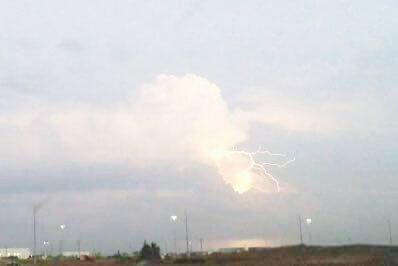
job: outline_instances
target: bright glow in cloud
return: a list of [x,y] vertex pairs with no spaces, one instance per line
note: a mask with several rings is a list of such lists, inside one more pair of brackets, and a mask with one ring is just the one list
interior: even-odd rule
[[[282,168],[294,161],[294,159],[290,159],[280,164],[266,161],[258,160],[258,156],[282,157],[283,158],[287,156],[283,154],[275,154],[268,151],[259,150],[255,152],[251,152],[235,149],[223,153],[219,152],[214,153],[214,160],[220,174],[224,179],[224,181],[232,186],[235,191],[241,194],[248,191],[253,188],[260,191],[281,192],[281,186],[279,182],[266,167],[269,166],[273,166]],[[283,191],[288,191],[284,185]],[[270,181],[270,183],[265,181]]]
[[245,170],[244,170],[231,177],[233,178],[231,184],[234,190],[239,193],[241,194],[250,190],[253,184],[253,178],[249,171]]

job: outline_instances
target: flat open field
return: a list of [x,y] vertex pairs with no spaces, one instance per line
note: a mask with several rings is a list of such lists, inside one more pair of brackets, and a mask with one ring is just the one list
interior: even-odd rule
[[[314,247],[298,246],[274,248],[252,252],[244,252],[237,254],[223,254],[215,253],[207,256],[199,257],[194,257],[189,260],[182,258],[176,260],[168,259],[156,262],[142,261],[137,261],[133,258],[107,259],[98,259],[91,261],[68,260],[40,262],[38,265],[78,266],[93,265],[105,266],[128,265],[229,265],[236,266],[243,265],[247,266],[256,265],[279,265],[283,266],[294,265],[336,265],[365,266],[388,265],[398,265],[398,247],[354,245],[350,246],[322,247]],[[32,265],[29,261],[19,265]]]
[[[363,266],[384,265],[398,265],[398,248],[394,247],[370,246],[350,246],[328,247],[315,247],[296,246],[292,247],[284,247],[255,252],[246,252],[238,254],[231,254],[227,255],[221,254],[213,254],[207,258],[204,264],[209,265],[270,265],[325,265],[359,265]],[[184,266],[184,263],[179,264]]]

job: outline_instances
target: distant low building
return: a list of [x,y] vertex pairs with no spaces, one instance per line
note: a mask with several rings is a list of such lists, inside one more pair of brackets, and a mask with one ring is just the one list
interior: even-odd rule
[[218,251],[221,253],[225,254],[229,254],[240,253],[245,251],[247,250],[243,247],[233,247],[229,248],[220,248]]
[[1,248],[0,251],[0,257],[16,257],[22,259],[27,259],[31,257],[32,256],[32,252],[31,251],[29,248]]
[[194,251],[189,254],[194,257],[196,256],[200,257],[201,256],[207,256],[209,253],[206,251]]
[[248,250],[250,252],[267,252],[271,250],[269,247],[249,247]]
[[64,251],[63,253],[62,251],[62,256],[67,257],[73,257],[81,259],[84,256],[90,256],[90,252],[86,251]]

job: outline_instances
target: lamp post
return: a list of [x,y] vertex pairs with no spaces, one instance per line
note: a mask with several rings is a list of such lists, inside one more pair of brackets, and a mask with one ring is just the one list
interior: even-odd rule
[[59,245],[59,251],[60,255],[62,255],[63,249],[64,233],[64,229],[65,231],[66,226],[65,224],[61,224],[59,227],[61,231],[61,237]]
[[393,244],[392,236],[391,221],[389,220],[387,221],[388,225],[389,240],[389,245],[392,246]]
[[78,254],[79,260],[81,256],[81,243],[80,238],[77,242]]
[[300,241],[300,245],[301,245],[305,244],[303,242],[302,227],[302,222],[301,215],[299,215],[298,218],[299,231]]
[[48,253],[47,248],[49,244],[49,241],[43,241],[44,251],[44,259],[47,259]]
[[[174,226],[173,230],[174,250],[176,256],[177,254],[177,244],[176,229],[174,224],[173,228]],[[178,220],[178,216],[176,215],[171,215],[171,217],[170,218],[173,223],[174,223]]]
[[312,222],[312,219],[310,218],[306,218],[306,221],[308,232],[309,245],[311,245],[312,241],[311,230],[310,231],[310,226]]
[[36,217],[37,209],[35,205],[33,208],[33,255],[32,253],[33,257],[33,264],[36,264],[36,255],[35,257],[36,249]]
[[37,214],[46,202],[46,199],[44,199],[44,200],[40,202],[33,205],[33,253],[32,251],[33,259],[33,264],[36,264],[37,260],[36,261],[37,245],[37,241],[36,222],[36,218]]
[[37,204],[33,206],[33,255],[33,264],[36,264],[36,254],[37,240],[36,223],[36,216],[38,211],[40,210],[41,204]]
[[[188,230],[188,219],[187,212],[185,212],[185,231],[186,249],[186,256],[189,257],[190,255],[190,244]],[[176,222],[178,220],[178,216],[174,215],[172,215],[171,218],[172,221]],[[175,250],[176,248],[176,239],[175,241]]]
[[186,256],[189,257],[190,257],[190,245],[188,229],[188,216],[186,211],[185,213],[185,225],[186,241]]

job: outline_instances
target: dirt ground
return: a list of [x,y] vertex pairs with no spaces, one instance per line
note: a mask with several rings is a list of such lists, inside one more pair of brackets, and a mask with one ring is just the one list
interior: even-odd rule
[[58,264],[51,264],[49,265],[70,266],[97,265],[102,266],[138,265],[158,266],[163,265],[216,265],[247,266],[261,265],[278,266],[293,266],[309,265],[332,266],[341,266],[345,265],[352,266],[370,266],[393,265],[398,265],[398,260],[391,260],[389,261],[382,257],[367,255],[355,255],[351,256],[339,256],[335,257],[321,256],[312,256],[300,258],[291,258],[287,257],[275,258],[260,258],[262,257],[239,259],[227,259],[227,258],[212,260],[206,260],[203,262],[192,263],[188,262],[174,263],[150,262],[132,262],[122,263],[112,260],[106,260],[91,262],[66,262]]

